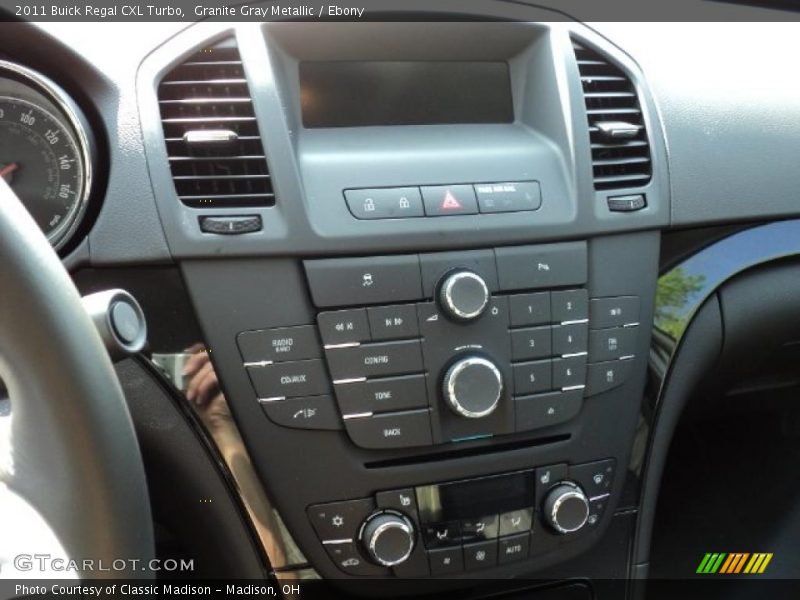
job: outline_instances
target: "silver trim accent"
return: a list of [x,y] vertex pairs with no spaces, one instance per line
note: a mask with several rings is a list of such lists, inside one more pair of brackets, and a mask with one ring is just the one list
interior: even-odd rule
[[585,384],[581,384],[579,385],[569,386],[561,388],[561,391],[564,392],[570,391],[581,390],[585,389]]
[[345,538],[345,539],[323,540],[322,543],[324,545],[335,545],[340,544],[351,543],[354,541],[350,538]]
[[242,364],[246,367],[259,367],[268,366],[274,364],[273,361],[268,361],[263,361],[245,362]]
[[[575,532],[581,529],[587,522],[590,512],[588,500],[584,493],[576,487],[561,494],[554,502],[549,515],[548,515],[551,526],[557,531],[562,534],[567,534]],[[574,498],[582,501],[584,505],[586,513],[581,523],[577,527],[571,528],[566,528],[560,525],[558,521],[558,512],[562,504],[566,501]]]
[[561,325],[584,324],[589,322],[589,321],[588,317],[584,319],[570,320],[560,322],[560,326]]
[[345,420],[358,419],[372,417],[374,413],[370,412],[365,412],[363,413],[355,413],[343,415],[342,418]]
[[609,497],[612,495],[609,493],[606,493],[590,497],[588,498],[589,502],[591,502],[597,500],[604,499]]
[[[478,275],[470,271],[458,271],[447,276],[441,289],[440,298],[445,309],[453,316],[461,320],[471,320],[480,316],[484,311],[489,303],[490,295],[488,288],[484,280]],[[465,312],[458,307],[453,298],[453,289],[456,284],[463,279],[471,279],[478,282],[482,288],[484,296],[484,300],[480,307],[473,311]]]
[[[209,144],[224,144],[231,143],[238,140],[238,133],[234,131],[226,129],[220,129],[212,130],[191,130],[184,133],[182,140],[188,144],[198,144],[202,145]],[[208,118],[207,121],[215,121],[218,119]]]
[[627,323],[622,325],[623,328],[630,328],[639,326],[641,324],[638,322],[634,322],[630,323]]
[[[475,356],[463,358],[450,367],[445,376],[443,384],[445,398],[452,409],[459,415],[469,418],[481,418],[490,414],[495,410],[503,393],[504,385],[502,375],[496,365],[490,361],[480,357]],[[491,405],[482,411],[472,411],[465,408],[461,405],[457,397],[455,389],[456,381],[459,375],[464,369],[475,365],[487,367],[494,375],[498,384],[498,392]]]
[[626,356],[622,356],[618,359],[616,360],[627,360],[631,359],[635,357],[635,355],[624,355]]
[[[47,236],[53,248],[57,251],[67,243],[80,225],[87,209],[94,176],[94,144],[73,100],[54,82],[40,73],[12,62],[0,60],[0,76],[5,71],[25,80],[27,85],[48,99],[61,113],[66,120],[66,124],[71,128],[82,163],[82,187],[80,197],[76,197],[76,203],[71,215],[62,220],[61,224]],[[56,118],[45,108],[27,99],[16,98],[12,96],[2,96],[10,99],[30,104],[50,115],[59,123],[65,119]]]
[[[408,519],[398,514],[390,513],[380,513],[369,520],[380,518],[383,516],[387,516],[393,519],[378,525],[370,535],[367,541],[367,549],[369,554],[373,560],[383,566],[392,567],[400,564],[406,561],[412,553],[414,546],[414,540],[415,536],[413,527]],[[380,536],[389,529],[399,529],[406,534],[408,542],[408,548],[404,554],[399,558],[395,560],[386,560],[380,557],[377,552],[376,545]],[[370,524],[368,520],[364,527],[365,533]]]
[[358,377],[356,378],[347,378],[343,379],[333,380],[333,385],[341,384],[345,384],[358,383],[366,381],[368,379],[365,377]]
[[286,396],[279,396],[277,397],[258,398],[258,402],[262,404],[264,403],[268,403],[281,401],[286,400]]
[[328,344],[324,345],[324,349],[327,350],[345,348],[359,347],[362,344],[359,342],[347,342],[349,343],[332,344]]
[[570,358],[574,357],[587,356],[589,352],[585,351],[580,352],[565,354],[561,355],[561,358]]

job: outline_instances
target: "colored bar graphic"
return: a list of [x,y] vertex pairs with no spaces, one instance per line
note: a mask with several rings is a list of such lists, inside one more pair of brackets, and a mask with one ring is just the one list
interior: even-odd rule
[[735,554],[729,554],[727,558],[720,569],[720,573],[728,573],[731,566],[735,562],[737,555]]
[[702,574],[763,574],[767,566],[773,557],[773,553],[706,553],[697,568],[695,573]]
[[773,553],[767,553],[758,571],[759,574],[764,573],[765,570],[767,566],[771,560],[773,556]]
[[706,553],[696,571],[696,573],[705,573],[705,568],[711,557],[711,553]]

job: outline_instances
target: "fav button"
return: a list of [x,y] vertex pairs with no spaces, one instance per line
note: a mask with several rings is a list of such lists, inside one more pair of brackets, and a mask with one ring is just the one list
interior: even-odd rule
[[350,212],[358,219],[366,220],[417,217],[423,217],[424,213],[419,189],[415,187],[399,187],[393,188],[356,189],[345,190],[344,194]]
[[426,186],[421,188],[426,216],[444,216],[474,214],[478,214],[478,207],[475,193],[471,185],[448,185],[444,186]]
[[634,355],[635,337],[638,330],[638,326],[620,327],[590,331],[589,340],[589,352],[592,362],[600,362]]
[[591,396],[606,392],[623,384],[629,376],[633,362],[633,358],[622,360],[615,360],[591,364],[588,367],[586,389],[585,396]]
[[345,427],[352,441],[357,445],[363,448],[374,449],[398,448],[431,445],[432,439],[429,414],[428,409],[395,413],[388,413],[366,417],[345,419]]

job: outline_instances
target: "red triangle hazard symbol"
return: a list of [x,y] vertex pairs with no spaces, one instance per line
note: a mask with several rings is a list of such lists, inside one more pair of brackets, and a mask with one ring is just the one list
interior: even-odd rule
[[451,192],[452,191],[448,190],[447,191],[441,205],[441,209],[458,209],[463,208],[461,204]]

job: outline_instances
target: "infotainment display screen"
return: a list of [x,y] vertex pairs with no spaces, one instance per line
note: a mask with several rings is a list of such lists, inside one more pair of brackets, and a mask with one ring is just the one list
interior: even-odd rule
[[500,61],[466,62],[462,61],[303,61],[299,68],[303,124],[307,128],[372,126],[383,125],[410,125],[508,123],[514,120],[508,63]]

